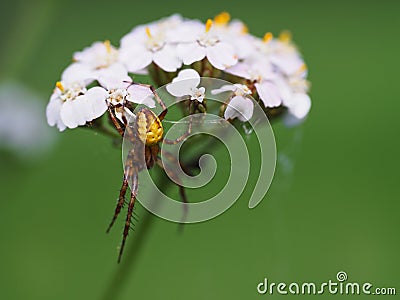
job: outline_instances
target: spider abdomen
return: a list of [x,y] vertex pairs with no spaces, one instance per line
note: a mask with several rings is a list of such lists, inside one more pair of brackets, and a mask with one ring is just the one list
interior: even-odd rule
[[152,111],[146,108],[141,108],[137,114],[137,128],[140,140],[147,146],[151,146],[157,144],[162,140],[163,136],[163,127],[161,122],[157,115]]

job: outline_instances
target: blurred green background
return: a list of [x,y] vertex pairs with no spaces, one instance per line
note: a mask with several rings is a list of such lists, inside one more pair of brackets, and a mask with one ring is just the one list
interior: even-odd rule
[[[269,193],[256,209],[248,210],[247,203],[252,190],[247,190],[233,207],[219,217],[204,223],[185,226],[183,234],[178,234],[177,225],[152,216],[139,206],[137,229],[129,237],[124,259],[119,266],[116,262],[122,227],[120,221],[108,236],[105,230],[112,215],[122,176],[121,151],[112,147],[108,139],[86,130],[68,130],[60,135],[55,148],[39,160],[26,162],[5,151],[0,153],[0,236],[0,299],[250,299],[280,297],[257,294],[256,286],[265,277],[274,282],[324,282],[336,278],[337,271],[346,271],[352,282],[370,282],[379,287],[400,287],[399,183],[400,151],[398,116],[400,105],[398,87],[400,42],[398,38],[400,5],[398,1],[166,1],[21,1],[3,1],[0,12],[1,48],[1,80],[13,78],[38,91],[46,104],[55,83],[74,52],[98,40],[110,39],[114,44],[134,26],[178,12],[187,17],[205,19],[225,10],[246,23],[252,33],[261,36],[267,31],[291,30],[309,66],[313,107],[308,119],[300,128],[288,129],[280,124],[274,125],[280,159],[277,173]],[[325,294],[318,298],[330,299],[344,296]]]

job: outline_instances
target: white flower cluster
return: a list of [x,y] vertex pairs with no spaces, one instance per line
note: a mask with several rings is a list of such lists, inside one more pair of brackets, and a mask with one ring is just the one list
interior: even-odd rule
[[[234,83],[236,88],[226,87],[213,91],[214,94],[231,91],[232,95],[230,102],[225,111],[225,118],[232,119],[236,117],[243,122],[251,118],[253,111],[253,103],[247,96],[255,96],[266,110],[281,107],[287,108],[287,113],[298,120],[305,118],[312,104],[308,95],[307,68],[297,49],[291,40],[290,34],[285,32],[275,39],[271,33],[266,33],[262,39],[249,34],[247,28],[242,22],[236,20],[230,21],[229,13],[222,13],[212,20],[208,20],[205,24],[197,20],[189,20],[176,15],[151,23],[135,27],[132,31],[122,38],[118,49],[111,45],[109,41],[97,42],[80,52],[75,53],[73,57],[74,62],[63,72],[61,79],[56,85],[47,108],[47,117],[49,125],[58,127],[61,132],[66,128],[74,128],[95,120],[105,113],[110,105],[115,108],[117,117],[121,119],[123,114],[131,114],[125,103],[130,102],[154,107],[155,103],[150,88],[144,85],[133,83],[129,74],[151,74],[154,70],[164,72],[164,78],[172,78],[175,83],[182,78],[197,78],[203,76],[223,78]],[[195,87],[185,95],[190,95],[192,100],[202,102],[204,98],[202,87]],[[169,81],[157,83],[162,84],[172,83]]]

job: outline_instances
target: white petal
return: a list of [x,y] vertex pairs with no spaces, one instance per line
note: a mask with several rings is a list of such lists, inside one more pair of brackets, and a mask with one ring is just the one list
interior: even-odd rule
[[200,102],[204,102],[203,101],[205,97],[205,88],[203,87],[199,87],[201,88],[194,88],[192,89],[192,93],[191,100],[196,100]]
[[298,119],[302,119],[305,118],[309,111],[311,107],[311,101],[310,96],[304,93],[295,93],[291,99],[291,100],[284,104],[288,106],[288,109],[289,113]]
[[293,95],[292,89],[288,83],[286,79],[281,76],[277,76],[279,77],[276,77],[272,80],[274,84],[277,88],[281,97],[283,103],[285,104],[285,101],[288,99],[292,98],[292,93]]
[[201,46],[196,42],[191,42],[193,43],[184,44],[180,44],[178,45],[176,50],[179,58],[183,61],[184,64],[189,65],[197,61],[201,61],[206,55],[206,48]]
[[[127,124],[132,124],[135,119],[136,119],[136,115],[131,112],[128,108],[124,107],[124,111],[122,113],[120,110],[116,110],[115,113],[115,115],[124,125],[126,121]],[[123,117],[124,115],[124,119]]]
[[105,42],[95,42],[90,46],[85,48],[79,52],[75,52],[73,56],[74,60],[81,63],[89,66],[94,69],[99,68],[106,67],[112,64],[117,60],[118,56],[118,51],[111,45],[108,46]]
[[201,22],[197,20],[184,20],[183,22],[171,30],[171,29],[166,32],[167,38],[168,41],[172,43],[184,43],[195,42],[197,36],[204,32],[204,23]]
[[186,95],[190,95],[193,88],[195,88],[199,85],[200,81],[200,75],[195,70],[191,69],[186,69],[179,72],[177,77],[174,78],[171,83],[166,86],[167,91],[172,95],[177,97],[181,97]]
[[151,108],[155,108],[155,103],[154,96],[150,88],[136,84],[134,84],[129,86],[127,90],[128,92],[126,99],[131,102],[139,104],[143,104]]
[[155,53],[154,54],[153,59],[156,64],[162,69],[168,72],[174,72],[179,68],[181,67],[182,63],[181,59],[178,58],[176,54],[176,47],[168,45],[166,45],[160,50]]
[[250,65],[245,62],[241,62],[231,67],[226,69],[225,71],[230,74],[247,79],[253,79],[251,75],[251,73],[250,69],[251,69]]
[[267,81],[265,81],[261,83],[256,83],[255,86],[258,93],[266,108],[267,107],[276,107],[282,104],[282,100],[280,96],[279,91],[276,86],[272,83]]
[[120,122],[124,124],[124,122],[125,122],[123,117],[121,116],[123,116],[122,112],[115,110],[114,112],[115,116]]
[[128,75],[128,73],[126,69],[123,65],[119,64],[114,64],[108,68],[99,70],[97,73],[97,79],[101,85],[107,89],[108,90],[121,88],[121,87],[125,86],[124,81],[126,81],[131,82],[132,80]]
[[136,118],[136,115],[132,112],[126,107],[124,107],[124,112],[127,120],[130,125]]
[[235,95],[240,96],[247,95],[251,95],[252,93],[252,92],[248,86],[243,84],[234,84],[235,88],[236,88],[235,93]]
[[65,130],[66,126],[65,125],[62,121],[60,115],[60,111],[63,104],[63,103],[59,97],[55,94],[53,94],[46,108],[46,113],[47,121],[50,126],[54,126],[57,125],[58,129],[61,131]]
[[90,46],[85,48],[81,51],[75,52],[73,56],[74,61],[78,61],[86,64],[90,64],[99,56],[104,55],[107,51],[105,44],[102,42],[95,42]]
[[106,103],[106,100],[108,96],[108,92],[104,89],[100,87],[94,87],[90,89],[89,89],[84,96],[86,101],[87,101],[87,105],[86,116],[85,114],[86,121],[90,121],[99,117],[103,115],[106,111],[108,107]]
[[211,92],[212,95],[215,95],[220,94],[225,92],[230,91],[232,92],[236,90],[238,88],[234,85],[224,85],[222,86],[218,89],[213,89]]
[[299,71],[304,64],[304,62],[299,55],[295,52],[292,52],[294,53],[273,55],[271,58],[272,63],[279,67],[285,74],[290,75],[295,73]]
[[68,101],[64,102],[61,108],[60,114],[62,122],[69,128],[76,128],[76,127],[81,125],[85,125],[86,121],[85,115],[87,110],[87,103],[83,96],[78,96],[75,100],[71,101]]
[[255,52],[255,47],[253,39],[255,37],[248,35],[250,34],[240,34],[236,36],[235,36],[230,39],[230,42],[234,47],[236,51],[237,56],[241,59],[243,59],[250,56],[251,55]]
[[56,125],[60,112],[62,102],[59,98],[54,92],[46,108],[46,113],[47,121],[50,126],[52,126]]
[[134,73],[140,75],[148,75],[148,70],[145,68],[143,68],[143,69],[135,71]]
[[120,42],[120,50],[127,48],[129,48],[136,45],[144,45],[145,40],[147,39],[146,30],[147,25],[143,25],[135,27],[131,32],[130,32],[123,37],[122,38]]
[[133,45],[135,46],[120,48],[120,61],[125,65],[129,72],[133,73],[137,71],[141,70],[149,65],[152,61],[153,57],[153,53],[147,50],[144,46],[138,45]]
[[175,82],[188,79],[192,79],[195,80],[196,84],[195,86],[197,86],[200,82],[200,76],[198,72],[196,70],[192,69],[185,69],[181,71],[180,71],[177,76],[178,77],[174,78],[172,82]]
[[225,119],[232,119],[236,117],[240,120],[244,122],[250,120],[253,114],[254,106],[253,102],[249,99],[241,96],[234,96],[228,104],[224,114]]
[[209,61],[215,68],[223,70],[234,65],[238,62],[238,60],[235,54],[234,49],[231,45],[228,44],[223,42],[219,42],[213,46],[205,48],[207,49],[207,57]]
[[66,86],[65,88],[67,88],[72,84],[77,83],[81,83],[83,86],[92,83],[95,78],[95,74],[94,74],[92,69],[88,66],[80,63],[74,63],[65,69],[61,77],[62,81]]
[[61,133],[63,131],[68,127],[61,121],[61,116],[60,119],[58,123],[57,122],[57,127]]
[[[128,124],[132,124],[135,119],[136,119],[136,115],[131,112],[127,107],[124,107],[124,111],[122,113],[120,110],[116,110],[115,113],[115,115],[124,125],[126,121]],[[124,116],[125,118],[122,117]]]

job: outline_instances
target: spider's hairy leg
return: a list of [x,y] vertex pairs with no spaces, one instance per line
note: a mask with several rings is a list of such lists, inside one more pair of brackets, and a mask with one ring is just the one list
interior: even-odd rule
[[164,138],[163,141],[165,144],[174,145],[175,145],[183,141],[191,134],[192,130],[192,116],[190,116],[188,127],[187,131],[179,137],[174,140],[172,140]]
[[112,110],[113,107],[114,109],[114,106],[110,105],[108,107],[109,116],[114,126],[117,130],[119,134],[120,134],[122,138],[124,135],[125,130],[122,127],[120,123],[116,117]]
[[123,182],[120,190],[119,199],[116,206],[114,215],[111,222],[110,223],[106,232],[108,233],[115,222],[123,206],[125,201],[125,197],[128,186],[128,180],[127,180],[125,175],[124,174]]
[[157,92],[156,91],[153,86],[150,86],[150,88],[155,97],[156,100],[158,104],[162,107],[163,111],[159,114],[158,118],[162,121],[167,113],[168,111],[168,109],[165,104],[159,96]]
[[165,104],[159,96],[157,92],[154,87],[155,86],[149,85],[141,84],[148,87],[152,92],[155,97],[156,100],[158,104],[162,107],[163,111],[167,111],[167,108]]
[[162,108],[163,110],[158,117],[161,121],[163,120],[168,111],[167,107],[158,94],[156,90],[153,86],[149,84],[145,84],[141,83],[133,82],[133,84],[137,84],[141,86],[149,88],[153,94],[157,102]]
[[125,167],[124,172],[123,182],[120,190],[119,199],[116,206],[114,215],[110,224],[107,230],[107,234],[108,233],[115,222],[125,202],[125,197],[127,189],[129,185],[129,181],[133,179],[133,173],[135,173],[135,169],[134,164],[135,154],[134,149],[131,149],[129,153],[128,154]]
[[120,262],[122,257],[123,252],[125,245],[126,239],[129,233],[129,231],[131,227],[131,220],[134,206],[138,189],[138,172],[139,171],[134,168],[131,169],[132,176],[131,191],[130,201],[128,206],[128,210],[126,219],[123,233],[123,237],[119,253],[118,262]]

